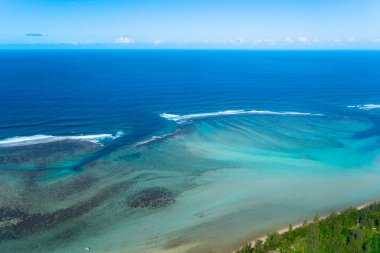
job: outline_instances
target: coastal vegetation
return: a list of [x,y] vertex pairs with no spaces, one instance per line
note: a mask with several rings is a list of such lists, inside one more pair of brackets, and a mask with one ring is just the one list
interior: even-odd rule
[[236,253],[333,253],[351,253],[367,252],[371,253],[380,252],[380,235],[379,231],[380,221],[380,202],[375,202],[361,209],[349,208],[339,213],[333,213],[322,220],[317,215],[309,225],[306,220],[301,226],[294,228],[290,225],[288,231],[281,234],[277,232],[268,234],[265,240],[257,240],[240,248]]

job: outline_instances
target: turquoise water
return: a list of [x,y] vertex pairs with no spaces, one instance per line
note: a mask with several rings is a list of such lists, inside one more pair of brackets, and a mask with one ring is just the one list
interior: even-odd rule
[[90,247],[92,252],[229,252],[244,243],[267,232],[350,206],[379,199],[380,193],[379,85],[380,71],[373,66],[380,63],[375,52],[156,52],[128,52],[1,52],[8,64],[1,64],[0,85],[8,92],[0,94],[1,129],[0,150],[0,245],[3,252],[86,252],[85,247]]

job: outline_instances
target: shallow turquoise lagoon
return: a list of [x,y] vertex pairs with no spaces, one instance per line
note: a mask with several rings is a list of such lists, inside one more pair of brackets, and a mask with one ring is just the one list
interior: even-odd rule
[[[270,231],[311,218],[316,214],[322,215],[353,205],[357,205],[378,199],[380,195],[379,150],[374,144],[379,141],[379,137],[355,138],[357,134],[372,128],[371,122],[354,117],[331,117],[324,115],[297,116],[281,115],[232,115],[197,119],[179,126],[176,134],[156,141],[136,146],[123,147],[85,165],[81,170],[74,173],[61,171],[53,177],[43,171],[4,173],[1,178],[1,204],[8,216],[1,224],[3,228],[1,246],[9,252],[82,252],[86,246],[96,252],[229,252],[244,242]],[[25,180],[27,172],[35,175],[34,180]],[[53,147],[62,143],[53,142],[45,145]]]

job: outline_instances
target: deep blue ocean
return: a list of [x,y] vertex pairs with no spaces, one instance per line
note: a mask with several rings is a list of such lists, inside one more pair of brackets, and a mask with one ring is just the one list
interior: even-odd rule
[[380,51],[240,51],[206,50],[1,50],[0,55],[0,229],[0,252],[82,252],[87,245],[97,252],[228,252],[256,236],[311,217],[380,198]]
[[177,51],[171,51],[65,50],[0,51],[0,139],[18,136],[29,136],[38,134],[61,135],[113,134],[120,130],[126,132],[122,141],[128,143],[138,141],[164,129],[168,122],[159,116],[160,113],[189,114],[238,109],[247,109],[327,113],[345,110],[347,105],[370,104],[380,103],[380,52],[372,51]]

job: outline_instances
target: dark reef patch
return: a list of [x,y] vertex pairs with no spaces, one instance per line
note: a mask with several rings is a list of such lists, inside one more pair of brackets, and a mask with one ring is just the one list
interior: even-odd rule
[[[55,200],[62,201],[68,198],[73,195],[84,192],[93,186],[99,179],[90,174],[79,174],[71,177],[69,181],[61,180],[55,182],[53,186],[42,186],[31,185],[28,190],[28,195],[25,196],[29,198],[29,196],[38,192],[39,192],[40,197],[44,197],[46,194],[46,198],[53,196]],[[58,191],[54,189],[59,189]]]
[[35,178],[44,176],[48,175],[51,171],[50,169],[44,168],[36,168],[32,170],[13,169],[6,169],[0,168],[0,173],[5,173],[10,174],[16,176],[21,176],[28,179],[32,180]]
[[78,156],[82,155],[99,150],[99,145],[90,142],[80,141],[74,141],[67,140],[63,141],[60,141],[48,143],[37,144],[24,146],[14,147],[1,147],[0,160],[0,166],[25,166],[46,167],[63,161],[68,159],[72,159],[74,156]]
[[100,206],[114,195],[122,191],[126,191],[130,185],[126,181],[106,188],[102,190],[92,197],[79,203],[64,209],[60,209],[50,213],[30,213],[9,207],[0,207],[0,239],[16,239],[28,234],[34,233],[48,229],[60,223],[79,217]]
[[138,192],[128,204],[130,208],[160,208],[165,207],[175,202],[175,197],[174,193],[165,188],[159,187],[151,187],[153,188],[148,188]]

